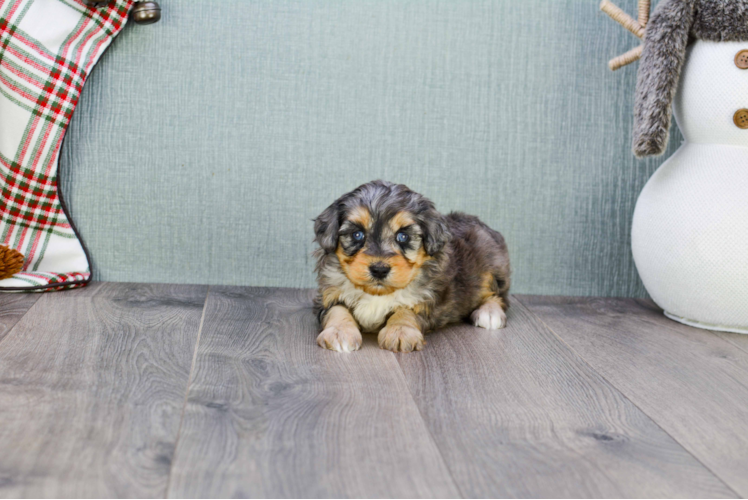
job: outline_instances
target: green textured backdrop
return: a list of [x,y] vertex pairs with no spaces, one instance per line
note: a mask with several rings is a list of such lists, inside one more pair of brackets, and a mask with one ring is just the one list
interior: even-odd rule
[[[639,296],[645,294],[631,258],[629,230],[636,197],[661,160],[636,161],[629,150],[636,65],[611,74],[605,61],[639,42],[597,10],[598,0],[469,0],[225,1],[163,0],[163,20],[152,26],[128,25],[91,74],[63,147],[61,184],[75,221],[92,254],[96,280],[291,286],[313,286],[312,219],[339,195],[370,179],[382,178],[406,184],[432,198],[442,211],[460,210],[475,214],[506,235],[513,263],[516,293]],[[619,0],[625,11],[636,12],[636,0]]]

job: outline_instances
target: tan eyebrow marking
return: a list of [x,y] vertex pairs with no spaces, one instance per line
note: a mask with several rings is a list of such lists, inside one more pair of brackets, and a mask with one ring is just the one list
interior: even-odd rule
[[364,207],[360,206],[353,209],[348,219],[350,221],[358,224],[367,229],[371,228],[372,222],[371,214],[368,209]]
[[389,223],[390,229],[395,232],[404,227],[416,224],[412,217],[408,212],[399,212],[394,216],[392,217]]

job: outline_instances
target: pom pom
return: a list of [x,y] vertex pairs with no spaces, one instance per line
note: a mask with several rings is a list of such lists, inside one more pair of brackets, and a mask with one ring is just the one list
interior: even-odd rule
[[22,270],[24,260],[24,256],[19,252],[8,247],[0,246],[0,280],[7,279]]

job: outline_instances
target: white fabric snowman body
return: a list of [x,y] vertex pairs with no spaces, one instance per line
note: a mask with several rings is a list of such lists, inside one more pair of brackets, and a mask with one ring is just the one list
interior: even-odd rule
[[748,69],[742,69],[738,55],[748,58],[748,42],[718,42],[698,40],[689,47],[673,106],[674,115],[685,140],[680,149],[657,170],[641,193],[635,210],[632,231],[632,249],[636,265],[647,291],[670,318],[690,325],[716,330],[748,333],[748,127],[748,98]]

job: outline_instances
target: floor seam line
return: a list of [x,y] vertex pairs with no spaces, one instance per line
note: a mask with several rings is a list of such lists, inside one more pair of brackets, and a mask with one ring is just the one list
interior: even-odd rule
[[665,429],[650,415],[638,405],[620,388],[601,373],[591,364],[576,350],[570,345],[548,324],[526,304],[522,301],[520,297],[513,296],[518,302],[550,331],[556,338],[582,361],[588,367],[621,395],[625,400],[629,402],[646,417],[658,428],[668,436],[696,461],[700,464],[725,486],[728,490],[735,494],[735,498],[745,498],[728,483],[710,467],[708,466],[681,442]]
[[18,325],[29,313],[38,303],[44,296],[39,296],[37,299],[28,309],[16,322],[0,340],[0,346],[4,340],[8,338],[15,330]]
[[390,352],[390,354],[394,359],[397,364],[404,383],[412,402],[415,406],[419,416],[428,435],[439,455],[455,488],[463,499],[469,498],[464,493],[455,479],[453,472],[445,458],[442,450],[438,443],[434,437],[432,432],[411,389],[402,366],[397,358],[395,353]]
[[187,383],[177,433],[174,446],[174,451],[172,456],[164,498],[168,498],[170,493],[172,476],[174,464],[176,457],[181,434],[182,427],[191,385],[193,381],[195,366],[203,328],[211,287],[209,285],[205,297],[202,311],[196,340]]
[[[723,343],[725,343],[731,347],[740,351],[748,355],[748,350],[747,350],[738,344],[735,344],[723,336],[723,334],[734,335],[745,335],[740,333],[728,332],[724,332],[703,328],[699,329],[709,333],[718,339]],[[668,320],[675,324],[673,326],[665,325],[661,325],[671,331],[678,333],[678,326],[687,326],[691,328],[696,328],[689,325],[677,322],[673,320]],[[634,303],[641,308],[647,310],[651,310],[646,305],[639,301],[644,299],[634,299]],[[664,314],[660,314],[664,317]]]
[[[707,331],[722,341],[728,344],[730,347],[738,350],[745,354],[748,354],[748,350],[739,345],[732,342],[728,339],[723,337],[720,333],[729,333],[731,332],[720,332],[709,330]],[[732,333],[734,335],[739,335],[741,334],[736,334]]]

